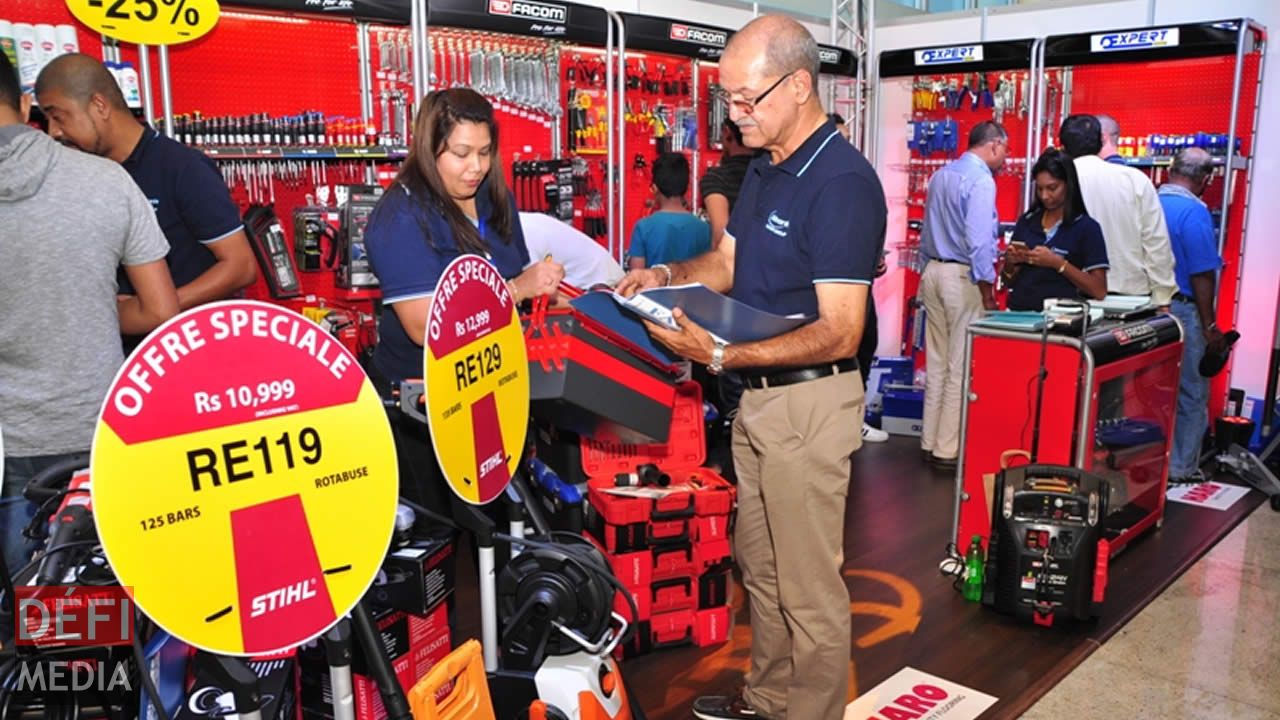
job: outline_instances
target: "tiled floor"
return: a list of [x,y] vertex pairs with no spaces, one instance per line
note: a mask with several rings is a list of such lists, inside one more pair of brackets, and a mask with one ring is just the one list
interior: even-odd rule
[[1280,720],[1280,515],[1264,504],[1023,716],[1026,720],[1152,718]]

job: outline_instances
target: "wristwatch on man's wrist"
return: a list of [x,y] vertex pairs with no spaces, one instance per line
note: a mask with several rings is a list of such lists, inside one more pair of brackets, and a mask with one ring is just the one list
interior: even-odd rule
[[714,345],[711,356],[711,360],[707,367],[708,372],[713,375],[718,375],[724,370],[723,365],[724,355],[727,343],[713,338]]

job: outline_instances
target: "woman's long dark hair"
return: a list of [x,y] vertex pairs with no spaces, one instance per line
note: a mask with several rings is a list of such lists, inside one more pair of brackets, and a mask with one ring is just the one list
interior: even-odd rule
[[507,187],[503,170],[498,159],[499,131],[491,104],[477,92],[468,88],[454,88],[431,92],[423,101],[414,123],[412,143],[408,155],[396,179],[408,188],[415,197],[429,197],[442,212],[452,231],[460,251],[485,255],[488,247],[477,229],[446,190],[436,165],[436,158],[445,151],[448,137],[459,123],[467,121],[486,125],[490,131],[492,159],[486,182],[492,212],[486,222],[506,244],[511,242],[515,219],[510,209]]
[[[1066,187],[1066,198],[1063,210],[1063,226],[1071,225],[1078,217],[1087,213],[1073,159],[1063,151],[1055,148],[1049,148],[1038,158],[1031,171],[1032,181],[1042,172],[1046,172],[1056,179],[1063,182]],[[1033,205],[1027,213],[1028,217],[1044,209],[1038,193],[1033,193]]]

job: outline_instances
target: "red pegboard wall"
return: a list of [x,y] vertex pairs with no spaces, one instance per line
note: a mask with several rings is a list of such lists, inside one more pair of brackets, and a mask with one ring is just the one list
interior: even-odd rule
[[[656,206],[651,188],[652,180],[651,167],[658,154],[653,124],[642,118],[645,111],[660,104],[670,108],[669,119],[674,121],[676,109],[693,106],[692,89],[692,60],[658,53],[628,53],[627,65],[629,74],[641,75],[642,62],[645,77],[659,82],[674,81],[680,84],[680,92],[670,93],[660,88],[656,93],[644,88],[629,88],[625,95],[625,103],[633,117],[626,125],[626,156],[618,159],[622,179],[626,184],[626,192],[622,244],[629,249],[632,230],[636,222],[652,213]],[[682,149],[690,162],[691,172],[699,177],[719,162],[720,152],[707,146],[707,124],[709,101],[708,86],[718,78],[718,67],[703,65],[699,70],[699,101],[696,113],[698,128],[695,141],[699,150],[699,164],[694,168],[692,146]],[[691,208],[693,184],[691,176],[687,198]],[[637,167],[637,157],[643,157],[644,167]],[[683,94],[687,85],[690,94]]]
[[350,22],[306,19],[224,10],[216,28],[202,39],[170,49],[174,113],[188,113],[198,110],[207,116],[242,115],[262,111],[274,116],[295,114],[306,109],[320,110],[331,116],[360,117],[356,26]]
[[[1117,119],[1122,136],[1140,137],[1157,134],[1229,133],[1231,99],[1236,58],[1225,56],[1172,61],[1100,65],[1075,68],[1072,113],[1108,113]],[[1231,208],[1224,220],[1227,224],[1222,253],[1224,265],[1218,289],[1217,320],[1223,330],[1235,327],[1238,311],[1235,302],[1243,258],[1244,204],[1246,188],[1245,173],[1237,171]],[[1257,53],[1246,54],[1242,70],[1242,89],[1236,127],[1243,155],[1252,156],[1256,92],[1261,55]],[[1230,372],[1218,374],[1212,382],[1210,415],[1220,415],[1224,406]],[[1221,209],[1225,184],[1221,176],[1215,178],[1203,198],[1211,209]],[[1150,172],[1157,185],[1168,176],[1163,169]]]
[[[1224,133],[1228,131],[1230,105],[1235,61],[1234,57],[1211,57],[1185,60],[1081,66],[1073,69],[1072,113],[1104,113],[1113,116],[1120,126],[1122,136],[1143,136],[1151,134],[1193,134],[1197,132]],[[1256,85],[1257,57],[1250,55],[1252,82],[1245,84],[1241,102],[1250,105],[1250,112],[1242,116],[1242,132],[1247,136],[1252,130],[1253,89]]]

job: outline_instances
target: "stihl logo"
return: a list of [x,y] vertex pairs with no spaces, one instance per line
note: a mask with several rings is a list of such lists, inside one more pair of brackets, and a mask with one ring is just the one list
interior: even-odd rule
[[526,0],[489,0],[489,12],[493,14],[513,16],[561,24],[565,24],[567,20],[567,8],[561,5],[533,2]]
[[258,617],[263,615],[316,596],[316,582],[314,578],[289,585],[255,597],[251,601],[251,610],[250,617]]
[[725,32],[695,27],[679,24],[671,24],[670,39],[722,47],[726,44],[727,37]]

